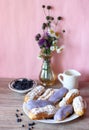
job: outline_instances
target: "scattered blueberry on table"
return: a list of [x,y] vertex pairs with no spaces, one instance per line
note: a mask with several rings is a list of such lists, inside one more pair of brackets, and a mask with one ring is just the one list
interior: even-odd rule
[[24,123],[23,125],[22,123],[22,127],[25,127]]
[[23,118],[21,117],[25,115],[18,109],[16,109],[15,118],[16,116],[16,122],[20,124],[21,122],[21,127],[23,128],[27,128],[27,130],[31,130],[35,127],[33,127],[35,124],[35,122],[30,122],[26,124],[24,124],[24,119],[21,119]]

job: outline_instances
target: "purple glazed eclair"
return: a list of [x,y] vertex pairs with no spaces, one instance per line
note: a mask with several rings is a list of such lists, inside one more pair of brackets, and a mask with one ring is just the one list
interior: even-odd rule
[[34,108],[45,107],[47,105],[51,105],[53,104],[49,101],[45,100],[31,100],[27,102],[26,105],[27,109],[30,110]]
[[63,87],[62,87],[55,92],[53,94],[48,100],[51,102],[53,102],[55,104],[59,101],[65,96],[68,91],[68,89]]
[[67,105],[62,107],[55,113],[54,118],[54,120],[59,121],[63,120],[64,119],[73,113],[73,109],[72,105]]

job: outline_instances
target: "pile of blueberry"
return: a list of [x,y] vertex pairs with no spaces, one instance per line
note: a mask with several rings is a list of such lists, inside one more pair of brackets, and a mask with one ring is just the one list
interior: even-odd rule
[[34,80],[29,80],[25,78],[16,80],[15,81],[13,84],[13,88],[17,89],[18,90],[24,90],[28,89],[32,87],[34,83]]

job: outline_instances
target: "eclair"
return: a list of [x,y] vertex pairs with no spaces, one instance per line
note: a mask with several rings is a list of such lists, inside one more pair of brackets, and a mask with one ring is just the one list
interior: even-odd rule
[[63,120],[67,117],[73,113],[73,109],[72,105],[67,105],[65,106],[64,106],[60,108],[59,109],[55,114],[54,116],[54,120],[59,121]]
[[55,104],[59,101],[65,96],[68,91],[68,89],[63,87],[62,87],[56,91],[52,94],[48,100],[51,102],[53,102]]
[[46,105],[48,106],[37,108],[35,108],[29,111],[29,118],[33,120],[47,119],[52,118],[56,112],[56,107],[52,105]]
[[78,89],[73,89],[69,90],[69,91],[66,95],[59,103],[59,107],[61,107],[72,103],[73,99],[77,96],[79,96],[80,93]]
[[55,91],[53,88],[49,88],[40,96],[39,97],[37,100],[47,100]]
[[74,112],[78,115],[80,116],[84,115],[86,108],[84,99],[80,96],[78,96],[74,98],[73,103]]
[[36,87],[27,94],[26,95],[24,99],[24,102],[26,102],[30,100],[36,100],[45,90],[46,89],[42,86],[40,85]]
[[50,101],[46,100],[30,100],[26,103],[26,107],[29,111],[30,110],[34,108],[45,107],[47,105],[52,105],[52,103]]

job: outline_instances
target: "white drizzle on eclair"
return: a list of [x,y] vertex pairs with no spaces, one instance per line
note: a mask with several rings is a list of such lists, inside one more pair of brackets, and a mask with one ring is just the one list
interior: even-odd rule
[[56,110],[57,110],[55,106],[51,105],[48,105],[44,107],[35,108],[30,111],[29,112],[29,118],[33,120],[46,119],[52,118],[56,112]]
[[78,96],[74,98],[73,103],[74,112],[78,115],[80,116],[84,115],[86,108],[84,98],[83,100],[82,96]]
[[48,88],[37,100],[47,100],[55,91],[56,90],[52,88]]
[[69,91],[66,95],[59,103],[59,107],[61,107],[72,103],[73,99],[77,96],[79,96],[80,93],[78,89],[73,89],[69,90]]
[[24,99],[24,102],[26,102],[30,100],[36,100],[45,90],[46,89],[42,86],[40,85],[36,87],[31,91],[27,94],[26,95]]

